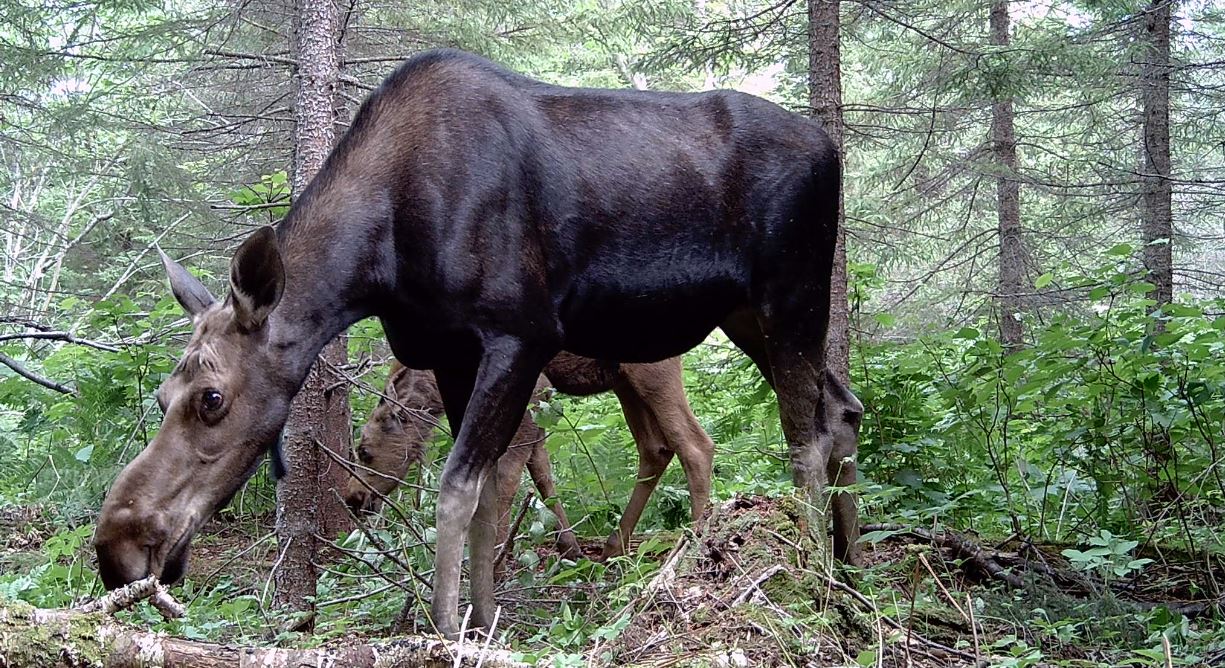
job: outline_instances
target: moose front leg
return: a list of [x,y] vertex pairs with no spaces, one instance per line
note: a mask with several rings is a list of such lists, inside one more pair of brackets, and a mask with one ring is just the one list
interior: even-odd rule
[[541,370],[552,354],[533,349],[516,339],[507,337],[490,341],[486,346],[468,397],[463,397],[463,374],[436,373],[451,424],[460,418],[455,445],[448,458],[442,474],[436,520],[437,542],[431,609],[434,626],[446,637],[455,638],[459,631],[458,617],[459,585],[465,534],[471,529],[471,569],[474,626],[487,626],[492,620],[494,608],[492,564],[496,537],[497,497],[493,477],[497,458],[506,450],[526,409]]

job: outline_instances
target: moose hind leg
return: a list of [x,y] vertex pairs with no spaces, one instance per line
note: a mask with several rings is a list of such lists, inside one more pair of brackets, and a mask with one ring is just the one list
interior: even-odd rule
[[631,383],[614,388],[638,452],[638,466],[636,482],[629,501],[618,526],[605,542],[602,555],[604,559],[622,555],[648,501],[675,453],[669,448],[658,425],[644,400]]
[[549,356],[527,346],[516,338],[504,337],[487,342],[466,406],[461,401],[461,392],[439,372],[439,387],[453,422],[455,412],[461,414],[462,422],[441,477],[436,526],[437,534],[436,557],[431,613],[435,627],[444,635],[455,638],[459,630],[458,618],[459,584],[465,535],[480,507],[479,522],[469,536],[473,541],[471,568],[475,626],[486,626],[491,622],[494,610],[492,569],[497,518],[497,497],[495,485],[484,485],[496,471],[495,461],[506,449],[526,409],[538,375]]

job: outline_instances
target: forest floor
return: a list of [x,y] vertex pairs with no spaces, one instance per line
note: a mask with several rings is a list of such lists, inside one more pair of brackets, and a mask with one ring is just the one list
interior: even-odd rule
[[[831,571],[808,560],[814,552],[803,514],[794,498],[736,498],[718,507],[698,535],[685,533],[637,543],[637,555],[609,569],[593,563],[561,570],[549,547],[519,547],[540,557],[516,559],[504,572],[499,600],[505,613],[500,626],[503,640],[530,660],[548,655],[547,665],[724,666],[850,665],[855,666],[1225,665],[1225,648],[1191,641],[1201,629],[1219,628],[1221,586],[1225,581],[1225,559],[1168,552],[1139,555],[1154,560],[1114,578],[1109,568],[1075,569],[1062,552],[1064,546],[1030,545],[1014,539],[998,544],[970,537],[890,526],[874,527],[876,542],[866,545],[864,568]],[[225,581],[228,593],[265,596],[275,559],[271,514],[241,521],[222,518],[210,522],[193,547],[191,576],[179,597],[190,605],[203,605],[213,584]],[[56,532],[39,508],[0,511],[0,570],[34,568]],[[348,624],[343,643],[387,634],[391,624],[386,613]],[[250,639],[252,628],[237,634],[219,626],[211,639]],[[388,590],[380,595],[396,610],[405,595]],[[337,610],[323,605],[317,617],[324,628]],[[266,641],[294,643],[293,634],[264,635]],[[1170,627],[1181,628],[1173,644],[1163,643]],[[87,540],[74,558],[89,560]],[[608,584],[629,579],[632,587]],[[335,587],[328,595],[344,597]],[[599,543],[586,545],[595,554]]]

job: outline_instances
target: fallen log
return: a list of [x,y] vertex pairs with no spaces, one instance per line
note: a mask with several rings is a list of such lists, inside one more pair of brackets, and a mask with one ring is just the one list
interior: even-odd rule
[[38,609],[23,603],[0,603],[0,668],[288,668],[306,665],[339,668],[450,668],[457,666],[500,668],[527,668],[509,651],[485,648],[475,643],[455,643],[439,639],[416,636],[368,643],[310,649],[263,648],[190,641],[139,629],[119,623],[101,612]]
[[1001,581],[1013,588],[1022,588],[1024,583],[1021,577],[1010,572],[998,563],[994,556],[972,541],[949,529],[938,532],[933,532],[923,528],[896,524],[871,524],[861,527],[862,532],[886,531],[898,536],[910,536],[928,542],[937,547],[949,548],[957,557],[963,559],[963,567],[975,569],[990,578]]

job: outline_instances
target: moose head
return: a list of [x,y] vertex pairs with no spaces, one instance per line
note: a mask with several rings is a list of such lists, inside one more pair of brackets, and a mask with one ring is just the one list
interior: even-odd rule
[[165,419],[152,442],[123,469],[105,498],[94,539],[102,581],[109,590],[153,574],[168,584],[178,581],[186,571],[190,541],[199,528],[230,499],[255,470],[262,456],[277,443],[300,379],[298,369],[287,368],[279,358],[287,348],[272,339],[270,318],[284,293],[285,273],[273,228],[263,227],[241,245],[231,263],[229,296],[217,302],[201,282],[163,253],[162,258],[174,296],[192,319],[193,333],[180,362],[155,393]]

